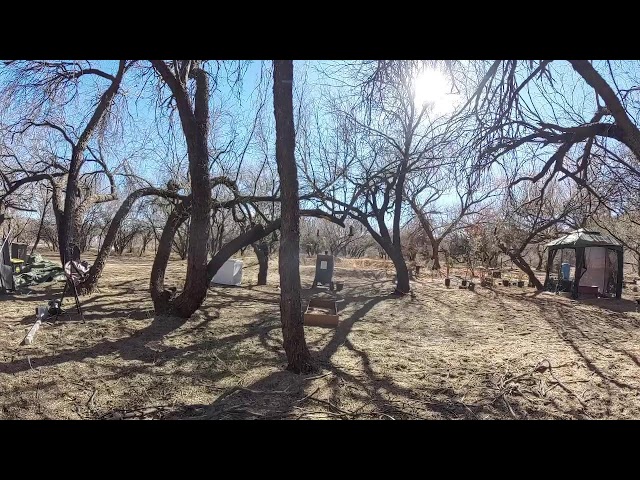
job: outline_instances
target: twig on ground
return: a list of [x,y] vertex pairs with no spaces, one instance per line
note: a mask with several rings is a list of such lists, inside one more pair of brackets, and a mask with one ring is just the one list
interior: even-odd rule
[[212,353],[216,359],[220,362],[226,371],[239,378],[243,378],[235,372],[228,366],[226,362],[219,357],[215,352],[212,352]]
[[317,393],[320,389],[320,387],[319,387],[310,394],[306,396],[301,399],[296,401],[295,403],[301,403],[303,402]]
[[326,377],[327,376],[332,374],[334,372],[328,372],[323,374],[315,376],[304,378],[304,381],[314,380]]
[[123,409],[117,409],[107,412],[99,417],[101,419],[118,420],[127,419],[144,418],[144,417],[154,413],[160,412],[169,408],[169,406],[153,406],[151,407],[144,407],[133,409],[128,411]]
[[[557,386],[559,386],[577,400],[584,410],[587,406],[577,394],[567,387],[565,383],[561,382],[556,376],[553,371],[553,367],[550,361],[545,358],[537,363],[535,367],[530,371],[508,378],[508,371],[501,377],[498,383],[499,394],[489,403],[493,404],[501,398],[511,414],[517,419],[516,415],[506,397],[516,392],[527,400],[533,401],[526,396],[520,388],[518,381],[529,379],[533,380],[534,374],[548,372],[553,380],[552,384],[549,388],[545,388],[542,377],[538,382],[539,397],[546,397],[547,393]],[[578,383],[582,381],[578,380],[569,383]],[[536,393],[529,391],[529,393]]]
[[93,401],[95,396],[98,390],[94,387],[92,392],[88,400],[85,404],[89,410],[92,414],[95,414],[94,404]]
[[310,396],[309,399],[326,405],[343,414],[344,415],[351,416],[354,414],[351,412],[349,412],[342,409],[338,407],[329,401],[324,400],[315,398],[312,396]]
[[293,408],[300,410],[304,410],[297,416],[296,420],[298,420],[307,415],[324,415],[330,417],[337,417],[343,419],[344,419],[344,415],[342,414],[325,411],[311,411],[305,410],[300,407],[295,407]]

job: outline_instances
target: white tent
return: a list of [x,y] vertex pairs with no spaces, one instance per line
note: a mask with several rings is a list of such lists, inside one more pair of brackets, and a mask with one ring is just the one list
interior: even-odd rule
[[597,286],[600,294],[606,293],[608,277],[607,251],[606,247],[590,247],[585,249],[585,260],[586,270],[581,277],[580,282],[581,285]]
[[242,260],[230,259],[223,264],[212,279],[212,283],[228,285],[240,286],[242,281],[242,272],[243,264]]

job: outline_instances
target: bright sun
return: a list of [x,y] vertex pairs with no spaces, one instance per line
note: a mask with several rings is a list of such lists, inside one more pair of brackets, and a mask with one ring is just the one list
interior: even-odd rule
[[433,104],[433,112],[438,115],[451,113],[454,109],[459,95],[451,93],[451,83],[441,71],[432,69],[426,69],[418,75],[415,80],[415,102],[418,106],[422,106],[425,102]]

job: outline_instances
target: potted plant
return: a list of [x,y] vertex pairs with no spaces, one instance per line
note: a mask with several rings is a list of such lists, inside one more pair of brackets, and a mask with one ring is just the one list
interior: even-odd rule
[[519,288],[523,288],[524,286],[524,281],[523,276],[524,275],[520,274],[518,280],[517,285]]
[[462,286],[465,287],[466,287],[468,282],[467,281],[466,279],[463,279],[461,283]]
[[468,289],[472,291],[474,291],[475,286],[474,282],[470,281],[469,281],[468,285]]
[[510,282],[509,279],[505,278],[504,277],[502,281],[503,285],[503,286],[507,287],[510,286]]
[[448,289],[450,286],[450,278],[445,278],[445,285]]

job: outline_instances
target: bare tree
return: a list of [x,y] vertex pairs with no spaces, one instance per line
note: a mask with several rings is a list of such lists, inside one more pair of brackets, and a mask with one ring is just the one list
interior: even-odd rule
[[[188,258],[186,279],[183,291],[174,298],[170,299],[165,296],[157,278],[151,278],[151,292],[157,312],[174,313],[183,317],[190,317],[203,302],[207,292],[207,257],[210,228],[210,214],[212,199],[212,186],[209,173],[210,159],[208,139],[210,124],[210,95],[208,74],[203,67],[202,62],[191,60],[168,62],[152,59],[152,65],[169,89],[179,115],[183,133],[187,144],[191,193]],[[173,236],[166,239],[163,234],[162,240],[172,241]],[[193,89],[189,88],[193,81]]]
[[[407,199],[412,209],[431,245],[431,257],[433,261],[432,270],[440,270],[439,254],[442,242],[447,236],[459,229],[465,227],[463,220],[468,217],[476,215],[480,213],[489,206],[488,200],[495,195],[495,189],[484,184],[482,177],[467,170],[463,164],[455,162],[452,166],[449,174],[452,182],[433,182],[434,175],[424,171],[420,172],[412,178],[411,185]],[[440,206],[436,203],[441,197],[450,183],[454,183],[452,189],[456,199],[454,205]],[[420,196],[426,191],[426,195]]]
[[[355,100],[347,94],[342,97],[332,95],[329,107],[333,114],[333,130],[318,135],[320,158],[316,159],[309,153],[304,160],[304,170],[307,182],[313,186],[317,204],[333,213],[338,211],[362,224],[393,262],[397,276],[396,292],[402,294],[410,292],[409,273],[402,251],[401,230],[406,202],[407,183],[415,172],[427,170],[434,171],[441,167],[444,157],[441,150],[445,146],[448,133],[445,123],[431,115],[431,104],[418,105],[415,96],[415,83],[420,71],[420,63],[401,62],[394,65],[393,80],[386,80],[375,86],[375,95],[358,96]],[[364,85],[373,74],[370,69],[378,66],[366,62],[357,66],[351,73],[356,85]]]
[[[217,158],[211,154],[208,141],[210,94],[207,81],[210,73],[205,72],[205,62],[186,60],[182,61],[152,61],[152,65],[170,91],[170,99],[178,112],[187,146],[190,188],[187,195],[179,195],[175,192],[163,193],[167,198],[172,197],[177,201],[163,229],[152,269],[150,282],[151,294],[157,313],[168,313],[187,318],[198,309],[204,300],[211,279],[228,258],[240,249],[248,246],[280,228],[280,219],[263,223],[253,222],[247,229],[228,242],[208,261],[211,218],[217,209],[234,207],[261,202],[280,202],[280,198],[242,195],[236,181],[226,175],[211,178],[209,174],[210,158]],[[189,218],[189,244],[187,262],[187,274],[183,290],[178,295],[176,291],[164,290],[164,277],[171,249],[171,244],[177,230]],[[212,190],[218,186],[224,186],[232,199],[213,200]],[[322,212],[307,212],[311,214],[329,216]]]
[[[66,147],[67,158],[61,157],[51,150],[47,158],[21,162],[16,151],[11,151],[5,156],[12,164],[3,166],[4,197],[10,195],[28,184],[45,181],[50,183],[52,190],[52,203],[58,228],[58,241],[61,259],[71,258],[71,245],[79,241],[84,214],[91,205],[114,200],[116,196],[114,177],[103,156],[99,140],[92,149],[91,143],[98,132],[103,131],[125,73],[134,63],[121,60],[114,75],[93,66],[89,62],[47,61],[5,61],[5,68],[10,77],[2,92],[4,98],[21,99],[22,95],[31,96],[30,101],[23,107],[19,118],[9,132],[13,135],[23,135],[31,129],[45,129],[61,138]],[[85,124],[77,129],[69,126],[60,118],[55,116],[58,102],[66,103],[78,94],[78,81],[89,77],[106,83],[106,88],[96,91],[99,97]],[[109,181],[110,193],[100,194],[95,191],[95,175],[101,175]],[[88,163],[96,164],[97,170],[89,171],[83,168]]]
[[300,212],[298,192],[297,166],[295,159],[295,137],[292,90],[293,86],[293,60],[273,60],[273,77],[274,113],[276,125],[276,154],[282,199],[282,223],[279,256],[279,265],[281,296],[280,306],[284,346],[288,361],[288,370],[305,373],[312,370],[311,356],[306,345],[304,333],[301,303],[299,264],[299,220]]
[[344,227],[318,219],[312,217],[301,219],[300,232],[303,249],[309,255],[313,255],[327,250],[333,255],[339,255],[351,257],[361,257],[365,254],[366,250],[373,246],[375,242],[361,224],[352,220],[345,221]]
[[44,201],[40,215],[40,219],[34,242],[31,251],[30,256],[34,256],[33,255],[37,248],[41,239],[44,225],[48,207],[49,207],[51,201],[51,197],[45,192]]
[[544,196],[540,196],[539,187],[531,184],[513,189],[505,197],[502,210],[499,212],[500,218],[497,222],[494,233],[499,249],[510,258],[514,265],[524,272],[529,277],[529,282],[535,286],[538,290],[542,290],[543,286],[536,276],[523,254],[527,246],[531,244],[539,244],[557,237],[560,227],[564,225],[573,226],[570,222],[570,215],[576,211],[580,206],[576,199],[574,190],[562,185],[549,183],[545,189]]
[[472,111],[476,119],[473,145],[480,153],[475,167],[482,170],[496,164],[509,174],[511,187],[523,182],[539,183],[542,195],[546,186],[558,179],[569,178],[583,189],[579,194],[583,203],[597,202],[582,219],[583,225],[600,204],[610,207],[611,198],[606,191],[599,191],[599,181],[605,176],[626,185],[627,193],[637,196],[640,192],[640,168],[619,152],[622,145],[640,159],[640,132],[637,125],[638,101],[640,79],[631,61],[607,61],[593,62],[585,60],[554,61],[548,60],[536,61],[498,60],[491,62],[469,62],[466,68],[460,68],[459,78],[466,78],[471,94],[465,109]]

